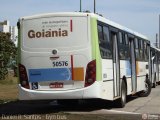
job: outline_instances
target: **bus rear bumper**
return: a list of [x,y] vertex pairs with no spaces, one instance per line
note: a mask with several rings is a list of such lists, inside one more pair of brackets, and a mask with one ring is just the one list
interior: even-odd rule
[[54,100],[63,99],[86,99],[97,98],[101,98],[100,95],[100,87],[101,89],[99,82],[95,82],[94,84],[88,87],[84,88],[71,90],[61,91],[40,91],[32,90],[21,87],[20,83],[18,86],[19,91],[19,95],[18,96],[19,100],[49,100],[56,99]]

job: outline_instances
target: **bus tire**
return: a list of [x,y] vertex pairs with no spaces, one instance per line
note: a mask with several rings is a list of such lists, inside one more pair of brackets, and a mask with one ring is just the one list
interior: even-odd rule
[[150,81],[147,79],[145,83],[146,90],[144,90],[140,92],[139,92],[138,96],[142,97],[146,97],[150,94],[152,86]]
[[121,89],[121,96],[119,100],[116,102],[118,102],[118,106],[121,108],[125,107],[127,94],[127,90],[126,85],[124,81],[125,80],[122,80]]
[[160,85],[160,81],[158,81],[157,85]]
[[156,88],[156,75],[155,73],[154,78],[153,88]]

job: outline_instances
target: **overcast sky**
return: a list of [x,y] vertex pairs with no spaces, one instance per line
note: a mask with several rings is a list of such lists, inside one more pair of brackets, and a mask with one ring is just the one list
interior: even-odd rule
[[[160,0],[96,0],[97,5],[96,9],[98,13],[102,14],[105,17],[111,20],[129,28],[133,30],[143,34],[149,38],[152,42],[155,42],[155,36],[157,32],[158,34],[159,28],[159,24],[160,4]],[[37,14],[41,13],[56,12],[68,12],[79,11],[79,1],[81,0],[0,0],[0,21],[7,20],[5,19],[9,20],[11,25],[16,25],[16,23],[19,17]],[[93,12],[93,1],[95,0],[82,0],[82,9],[85,10],[89,10]]]

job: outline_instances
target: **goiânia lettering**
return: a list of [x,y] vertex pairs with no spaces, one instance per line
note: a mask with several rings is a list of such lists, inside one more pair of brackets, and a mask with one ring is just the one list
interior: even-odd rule
[[29,30],[28,33],[28,37],[31,38],[37,38],[52,37],[64,37],[68,36],[68,31],[66,30],[61,30],[61,28],[57,29],[59,30],[54,30],[48,29],[46,32],[43,28],[42,31]]

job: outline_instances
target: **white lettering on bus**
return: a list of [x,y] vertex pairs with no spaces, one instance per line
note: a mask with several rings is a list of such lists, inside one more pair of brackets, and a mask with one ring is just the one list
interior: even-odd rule
[[50,29],[46,31],[43,29],[42,30],[42,31],[29,30],[28,33],[28,37],[31,38],[36,38],[49,37],[63,37],[68,36],[68,31],[66,30],[61,30],[61,28],[57,29],[59,30],[55,30],[53,31]]

